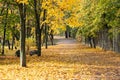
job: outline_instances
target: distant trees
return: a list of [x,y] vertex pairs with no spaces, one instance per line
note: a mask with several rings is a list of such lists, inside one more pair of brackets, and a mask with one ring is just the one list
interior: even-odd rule
[[4,49],[6,37],[6,31],[8,20],[8,12],[9,4],[11,3],[7,2],[6,5],[6,11],[4,21],[4,26],[3,30],[4,34],[3,32],[3,37],[2,50],[2,55],[4,55]]
[[[13,28],[15,28],[17,23],[19,22],[18,15],[17,13],[16,15],[16,9],[15,11],[16,7],[15,5],[14,7],[14,3],[10,3],[13,1],[8,0],[1,1],[3,0],[1,0],[0,3],[0,8],[1,6],[0,11],[0,24],[1,28],[0,26],[0,32],[1,36],[0,36],[2,40],[1,39],[2,47],[2,54],[4,54],[4,47],[6,44],[7,42],[8,48],[9,49],[13,49],[14,43],[16,38],[18,41],[19,35],[20,34],[16,31],[19,31]],[[11,41],[12,39],[12,43]]]
[[[120,1],[118,0],[110,1],[112,0],[88,0],[90,1],[86,0],[81,0],[81,6],[80,10],[81,14],[79,18],[82,23],[82,24],[81,28],[79,28],[77,33],[79,34],[77,35],[82,35],[83,38],[84,36],[84,40],[82,41],[87,41],[88,44],[89,42],[91,46],[91,41],[90,36],[94,37],[95,42],[96,46],[100,46],[101,47],[105,50],[112,50],[116,52],[120,52],[120,42],[119,44],[120,38],[119,27],[120,23],[119,25],[120,17],[119,18],[120,14],[120,10],[119,12],[120,6]],[[92,41],[93,43],[93,40]]]

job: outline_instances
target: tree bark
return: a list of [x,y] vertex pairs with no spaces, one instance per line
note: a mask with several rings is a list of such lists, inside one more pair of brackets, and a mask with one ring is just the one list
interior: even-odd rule
[[119,41],[118,36],[118,32],[116,28],[114,28],[113,31],[113,51],[118,52],[119,52],[119,42],[118,39]]
[[11,49],[10,46],[10,42],[11,41],[7,40],[8,46],[9,51]]
[[11,49],[13,50],[15,41],[15,38],[13,34],[12,39],[12,45]]
[[34,0],[34,8],[36,23],[35,21],[36,27],[35,26],[36,36],[36,44],[38,52],[38,56],[41,56],[41,35],[40,22],[40,17],[39,12],[37,6],[37,0]]
[[53,42],[54,38],[54,34],[53,36],[54,31],[52,30],[51,29],[50,36],[51,44],[54,45],[54,40]]
[[20,64],[22,67],[26,67],[26,60],[25,47],[25,39],[26,35],[25,37],[26,33],[25,27],[26,17],[26,8],[25,4],[18,4],[19,8],[20,16],[20,22],[21,26],[20,35]]
[[[46,23],[44,23],[45,31],[45,47],[47,50],[48,46],[47,44],[48,40],[48,29]],[[44,10],[43,17],[43,21],[47,20],[46,19],[46,14],[47,12],[45,8]]]
[[46,23],[45,26],[45,47],[47,50],[48,46],[48,42],[47,44],[48,40],[48,31]]

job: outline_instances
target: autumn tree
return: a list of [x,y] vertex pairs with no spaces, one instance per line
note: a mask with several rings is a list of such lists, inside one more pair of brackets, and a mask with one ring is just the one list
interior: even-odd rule
[[21,26],[20,31],[20,64],[22,67],[26,67],[26,59],[25,46],[25,39],[26,35],[25,37],[26,32],[25,34],[26,30],[25,32],[26,28],[26,23],[25,25],[26,21],[26,2],[28,1],[23,1],[25,0],[21,1],[18,1],[18,5],[20,16],[20,22]]
[[[34,0],[34,7],[35,17],[36,21],[35,19],[36,28],[35,26],[36,36],[36,43],[38,52],[38,56],[41,56],[41,34],[40,21],[40,15],[41,9],[40,11],[41,7],[41,3],[43,3],[41,1],[43,0],[38,1],[40,0]],[[37,6],[38,5],[40,6]]]
[[101,1],[95,0],[81,0],[80,6],[81,4],[80,12],[81,14],[79,16],[80,22],[82,22],[82,24],[80,28],[78,30],[78,34],[83,36],[84,38],[84,40],[87,44],[89,40],[90,43],[89,35],[92,36],[90,35],[94,36],[96,45],[101,47],[105,50],[112,50],[116,52],[119,52],[120,45],[119,44],[119,38],[120,40],[119,36],[120,32],[119,34],[119,25],[118,27],[119,23],[118,24],[119,20],[119,9],[120,5],[118,5],[120,2],[119,0],[113,0],[115,1],[107,0],[99,0]]

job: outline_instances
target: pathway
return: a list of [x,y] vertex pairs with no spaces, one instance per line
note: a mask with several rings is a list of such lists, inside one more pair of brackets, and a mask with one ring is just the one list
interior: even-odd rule
[[36,55],[31,56],[27,56],[27,68],[21,68],[19,65],[19,58],[12,56],[10,56],[14,58],[10,58],[4,57],[6,58],[0,58],[0,79],[5,80],[120,80],[120,54],[114,53],[110,51],[105,51],[98,49],[88,48],[90,47],[81,44],[75,40],[73,39],[66,39],[63,37],[55,37],[56,45],[52,46],[49,46],[48,49],[42,48],[42,55],[43,56],[39,57]]
[[56,37],[57,41],[57,45],[56,46],[52,48],[52,47],[49,49],[53,54],[60,55],[55,57],[55,58],[56,59],[52,58],[53,62],[54,60],[60,62],[69,63],[69,64],[73,64],[75,65],[71,67],[74,68],[75,72],[73,78],[73,80],[85,80],[83,79],[88,80],[120,80],[120,55],[116,53],[114,53],[111,51],[104,51],[100,49],[93,49],[81,44],[75,40],[71,39],[65,39],[62,37]]

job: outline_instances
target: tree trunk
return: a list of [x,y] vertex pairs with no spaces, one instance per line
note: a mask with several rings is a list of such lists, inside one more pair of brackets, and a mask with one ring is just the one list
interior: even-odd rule
[[20,64],[22,67],[26,67],[26,60],[25,47],[25,36],[26,32],[25,29],[26,15],[26,8],[25,4],[18,4],[19,8],[20,16],[20,22],[21,26],[20,35]]
[[51,42],[53,46],[54,44],[54,40],[53,42],[54,38],[53,34],[51,34]]
[[105,50],[109,49],[108,48],[108,41],[107,43],[108,39],[108,31],[105,29],[103,29],[102,32],[102,37],[101,35],[102,42],[101,40],[102,44],[101,47]]
[[46,50],[48,47],[48,43],[47,45],[48,39],[48,34],[47,30],[48,32],[47,25],[45,23],[45,46]]
[[97,38],[98,43],[97,41],[99,47],[102,47],[102,32],[101,29],[98,33],[98,40]]
[[6,30],[7,24],[8,12],[9,3],[7,3],[7,7],[5,19],[4,28],[4,34],[3,38],[2,51],[2,55],[4,55],[4,49],[6,36]]
[[12,46],[11,44],[12,48],[11,48],[13,51],[15,40],[15,38],[13,34],[12,39]]
[[87,39],[89,43],[91,48],[92,48],[92,39],[89,35]]
[[65,38],[68,38],[67,29],[65,32]]
[[119,45],[118,36],[118,32],[116,28],[114,28],[113,31],[113,51],[118,52],[119,52]]
[[36,43],[38,52],[38,56],[41,56],[41,35],[40,22],[40,17],[39,12],[37,6],[37,0],[34,0],[34,8],[36,23],[35,21],[36,27],[35,26],[36,34]]
[[118,35],[118,53],[120,53],[120,41],[119,43],[120,39],[120,32]]
[[96,48],[96,38],[94,36],[92,39],[93,44],[93,48]]
[[104,50],[108,50],[108,32],[106,28],[103,32],[103,36],[104,40],[103,38],[104,43],[103,41],[104,45],[103,43],[103,48]]
[[[31,27],[27,27],[26,30],[26,36],[27,38],[31,37]],[[29,26],[29,25],[28,24],[28,26]]]
[[65,34],[65,38],[70,38],[71,37],[71,33],[70,28],[67,24]]
[[0,54],[1,52],[1,45],[2,47],[1,43],[2,45],[1,36],[0,38]]
[[10,49],[10,42],[11,41],[7,40],[8,46],[9,51]]
[[[47,44],[48,40],[48,31],[46,23],[44,23],[45,31],[45,47],[47,50],[48,46]],[[47,14],[46,9],[44,9],[43,17],[43,21],[47,20],[46,19],[46,12]]]
[[52,30],[51,29],[50,36],[51,44],[54,45],[54,40],[53,42],[54,38],[54,34],[53,36],[54,31]]

